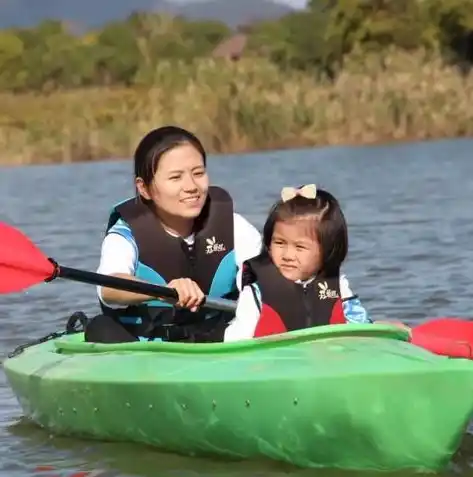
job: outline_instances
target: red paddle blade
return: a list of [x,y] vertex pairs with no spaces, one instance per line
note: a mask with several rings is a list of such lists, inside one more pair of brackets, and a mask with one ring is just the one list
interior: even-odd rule
[[32,243],[30,239],[17,229],[5,223],[0,222],[0,293],[7,293],[18,292],[44,281],[53,275],[55,267],[51,261]]
[[473,359],[473,322],[458,318],[439,318],[423,323],[412,328],[411,339],[411,343],[424,348],[436,354],[459,358]]

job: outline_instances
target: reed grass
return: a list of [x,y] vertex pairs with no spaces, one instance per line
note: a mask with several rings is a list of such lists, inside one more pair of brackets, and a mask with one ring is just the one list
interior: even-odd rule
[[455,68],[444,65],[440,59],[421,51],[413,54],[390,51],[380,55],[352,54],[335,83],[318,81],[306,73],[282,71],[266,60],[244,60],[234,63],[207,59],[191,64],[161,63],[153,79],[153,87],[137,86],[130,88],[96,88],[55,92],[51,94],[0,94],[0,164],[54,163],[130,157],[140,137],[152,128],[165,124],[174,123],[190,129],[200,137],[210,152],[220,153],[334,144],[352,144],[447,137],[473,136],[473,75],[463,76]]

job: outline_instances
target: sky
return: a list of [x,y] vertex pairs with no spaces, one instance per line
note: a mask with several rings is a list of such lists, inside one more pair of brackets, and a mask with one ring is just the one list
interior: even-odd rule
[[278,3],[282,3],[287,4],[295,8],[302,8],[306,6],[307,2],[306,0],[278,0]]
[[[306,6],[307,2],[307,0],[272,0],[275,2],[289,5],[295,8],[302,8]],[[201,0],[168,0],[174,3],[187,3],[199,1],[203,1]],[[226,0],[229,1],[236,1],[234,0]]]

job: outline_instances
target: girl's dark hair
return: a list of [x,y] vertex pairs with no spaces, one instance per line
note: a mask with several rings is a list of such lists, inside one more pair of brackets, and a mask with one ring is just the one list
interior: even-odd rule
[[148,187],[151,183],[158,168],[159,161],[163,154],[176,147],[186,143],[191,145],[202,155],[204,164],[206,164],[206,152],[200,140],[192,133],[182,128],[170,125],[158,128],[151,131],[145,136],[141,140],[135,151],[134,158],[134,168],[135,178],[140,176]]
[[301,196],[297,196],[285,202],[280,200],[272,207],[263,229],[263,253],[268,255],[274,229],[277,222],[282,222],[305,217],[314,219],[314,231],[322,250],[322,267],[319,273],[322,277],[330,278],[339,275],[341,266],[347,256],[348,248],[348,239],[347,226],[344,215],[338,202],[330,193],[322,189],[317,189],[316,199],[309,199]]

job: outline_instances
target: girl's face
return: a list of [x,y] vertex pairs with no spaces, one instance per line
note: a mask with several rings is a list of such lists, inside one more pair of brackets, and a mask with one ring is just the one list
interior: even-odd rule
[[283,276],[287,279],[293,281],[300,280],[304,281],[318,273],[321,267],[322,255],[322,251],[315,234],[313,217],[306,217],[283,221],[278,221],[275,225],[272,236],[269,252],[273,262]]
[[161,156],[156,173],[151,184],[147,187],[141,178],[137,178],[136,183],[138,191],[144,198],[153,202],[158,212],[172,217],[184,219],[194,219],[199,216],[205,204],[208,195],[209,181],[202,155],[190,144],[185,143],[166,152]]

